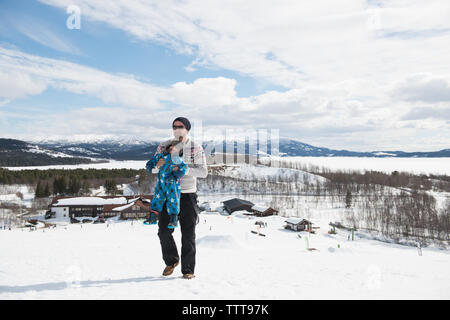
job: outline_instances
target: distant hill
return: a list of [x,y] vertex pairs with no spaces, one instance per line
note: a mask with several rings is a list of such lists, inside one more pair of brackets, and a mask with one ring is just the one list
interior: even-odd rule
[[148,160],[155,152],[160,142],[145,142],[135,143],[137,142],[130,143],[119,141],[100,141],[98,142],[80,142],[76,143],[64,142],[47,142],[37,144],[41,147],[73,156],[120,160]]
[[[155,152],[160,141],[116,140],[83,141],[73,142],[66,140],[62,141],[52,140],[36,142],[28,142],[11,139],[0,139],[0,166],[21,166],[90,163],[95,159],[128,160],[148,160]],[[290,156],[335,157],[397,157],[401,158],[410,157],[450,157],[450,148],[431,152],[415,152],[393,151],[388,150],[365,152],[332,149],[313,146],[291,138],[279,138],[279,155],[283,157]],[[204,141],[203,146],[208,153],[220,152],[225,145],[225,141]],[[236,144],[231,148],[236,152],[243,150],[252,155],[256,155],[259,146],[246,142],[243,148],[238,148]],[[266,152],[272,147],[269,142]],[[267,154],[259,150],[260,155]],[[232,150],[227,149],[228,153]]]
[[[132,140],[128,141],[120,140],[115,141],[113,139],[105,141],[105,140],[95,142],[85,142],[71,143],[66,141],[62,142],[53,141],[39,144],[41,147],[46,148],[74,156],[112,159],[117,160],[147,160],[154,154],[160,141],[142,141]],[[430,152],[409,152],[384,150],[380,151],[363,152],[331,149],[327,148],[313,146],[299,141],[295,139],[285,138],[279,138],[279,156],[302,156],[325,157],[345,156],[350,157],[450,157],[450,149],[446,149]],[[221,143],[225,149],[225,141],[203,141],[203,147],[210,152],[220,152]],[[251,145],[247,142],[242,150],[255,156],[258,145]],[[266,150],[270,150],[271,145],[269,143]],[[234,146],[234,151],[238,152],[237,146]],[[264,154],[262,151],[258,153]]]
[[362,152],[343,150],[330,149],[321,147],[317,147],[292,139],[281,138],[279,142],[279,151],[282,156],[313,156],[317,157],[326,156],[328,157],[333,156],[360,157],[450,157],[450,149],[445,149],[437,151],[427,152],[413,152],[393,151],[387,150],[366,152]]
[[17,166],[36,166],[47,165],[74,164],[93,163],[91,159],[83,157],[77,157],[41,147],[24,141],[12,139],[6,139],[0,138],[0,166],[6,166],[10,167]]
[[[375,157],[379,158],[386,157],[450,157],[450,149],[444,149],[439,151],[427,152],[414,152],[392,151],[379,151],[363,152],[343,150],[339,150],[313,146],[294,139],[284,138],[280,138],[278,142],[279,144],[279,156],[283,157],[290,156],[300,156],[323,157]],[[204,147],[207,145],[211,151],[221,152],[221,147],[225,149],[225,142],[215,142],[209,141],[203,143]],[[255,156],[259,146],[251,145],[246,141],[244,148],[240,149]],[[267,154],[270,154],[271,145],[269,142],[266,148]],[[239,148],[234,145],[234,152],[238,152]],[[260,150],[259,150],[258,154],[266,154]],[[230,152],[227,146],[227,153]]]

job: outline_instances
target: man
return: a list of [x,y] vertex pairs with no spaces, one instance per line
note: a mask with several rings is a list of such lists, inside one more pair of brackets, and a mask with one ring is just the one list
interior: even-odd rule
[[[181,258],[181,269],[184,279],[190,279],[194,278],[196,248],[195,243],[195,228],[198,221],[198,215],[200,211],[197,202],[197,178],[206,178],[208,173],[205,153],[201,145],[192,140],[188,133],[192,126],[186,117],[179,117],[173,120],[172,127],[174,136],[177,141],[180,141],[180,155],[188,166],[187,171],[180,181],[181,191],[179,220],[182,237]],[[163,205],[163,209],[159,215],[158,230],[158,234],[161,245],[163,259],[166,265],[162,275],[166,276],[171,275],[176,267],[179,263],[180,259],[176,245],[172,235],[174,229],[168,228],[169,220],[169,216],[167,212],[167,202]],[[172,139],[160,143],[155,154],[164,152],[166,147],[174,140]],[[164,159],[160,159],[156,165],[156,169],[150,169],[151,173],[157,173],[159,169],[164,163]]]

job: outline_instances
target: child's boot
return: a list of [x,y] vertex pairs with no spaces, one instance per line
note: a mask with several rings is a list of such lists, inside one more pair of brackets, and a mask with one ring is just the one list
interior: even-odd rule
[[173,229],[177,227],[178,225],[178,215],[172,214],[169,215],[169,220],[168,227],[169,229]]
[[154,210],[152,208],[148,219],[144,221],[144,224],[147,225],[152,225],[157,224],[157,215],[160,213]]

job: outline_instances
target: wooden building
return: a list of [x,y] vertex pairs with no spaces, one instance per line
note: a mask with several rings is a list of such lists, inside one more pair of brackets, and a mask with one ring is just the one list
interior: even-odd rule
[[120,214],[120,219],[126,220],[127,219],[136,219],[147,218],[150,212],[150,201],[146,201],[142,199],[139,199],[135,201],[135,202],[121,206],[116,207],[111,209],[111,211],[117,213],[115,214]]
[[285,229],[289,229],[295,231],[303,231],[312,230],[312,227],[313,223],[305,219],[295,218],[290,218],[285,221],[286,225],[285,224]]
[[234,211],[245,210],[249,212],[251,212],[251,207],[255,205],[252,202],[245,200],[237,198],[232,198],[234,199],[227,200],[223,202],[223,206],[226,211],[230,214],[234,212]]
[[275,209],[270,207],[266,207],[254,205],[250,209],[252,213],[256,216],[263,217],[267,216],[276,215],[278,214],[278,210]]
[[46,214],[46,218],[59,218],[66,219],[72,222],[76,219],[80,221],[84,218],[108,218],[120,215],[120,219],[139,218],[144,218],[150,213],[150,205],[153,195],[141,195],[139,196],[103,196],[81,197],[54,197],[50,205]]

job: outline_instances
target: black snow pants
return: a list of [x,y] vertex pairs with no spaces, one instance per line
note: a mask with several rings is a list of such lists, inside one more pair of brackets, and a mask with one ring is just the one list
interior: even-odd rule
[[[195,264],[196,247],[195,242],[195,227],[199,220],[199,215],[200,210],[198,206],[197,193],[181,193],[180,204],[179,222],[180,230],[182,235],[181,240],[181,270],[183,274],[190,273],[194,274]],[[158,230],[158,234],[161,245],[163,259],[166,265],[172,265],[180,260],[176,244],[172,235],[174,229],[168,229],[169,217],[167,210],[167,202],[165,202],[162,211],[159,215]]]

